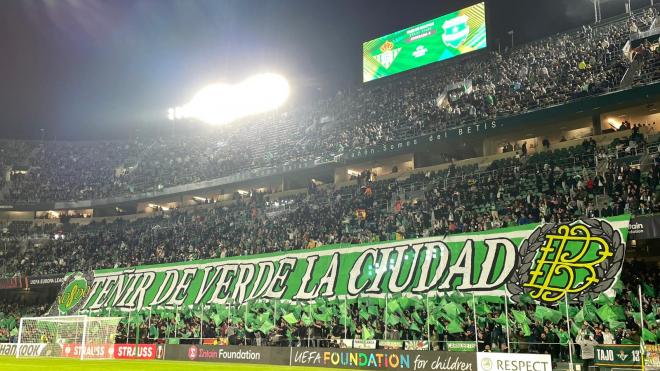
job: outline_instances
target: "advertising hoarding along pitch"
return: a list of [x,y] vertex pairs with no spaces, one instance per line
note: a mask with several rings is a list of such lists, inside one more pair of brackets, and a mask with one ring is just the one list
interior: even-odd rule
[[[24,343],[20,345],[20,350],[19,355],[22,357],[35,357],[45,355],[48,344],[42,343]],[[19,345],[15,343],[0,343],[0,356],[16,356],[17,349],[19,349]]]
[[339,349],[333,348],[291,348],[290,366],[297,366],[352,369],[360,370],[369,369],[436,371],[476,371],[476,353],[445,352],[394,350]]
[[171,345],[167,344],[165,348],[164,360],[186,360],[200,362],[212,362],[235,363],[282,365],[290,365],[290,352],[289,348],[275,347],[226,346],[196,345]]
[[156,359],[157,353],[157,344],[114,344],[114,359]]
[[363,81],[366,82],[388,76],[481,49],[487,47],[487,35],[485,17],[485,3],[479,3],[420,24],[374,39],[363,44]]
[[481,352],[477,354],[477,371],[520,371],[524,370],[531,371],[552,371],[552,363],[551,356],[547,354],[535,354],[513,353],[501,353]]
[[628,369],[633,368],[642,368],[640,346],[641,345],[635,344],[633,345],[599,345],[595,346],[594,353],[595,357],[593,362],[597,366],[607,368],[624,368]]

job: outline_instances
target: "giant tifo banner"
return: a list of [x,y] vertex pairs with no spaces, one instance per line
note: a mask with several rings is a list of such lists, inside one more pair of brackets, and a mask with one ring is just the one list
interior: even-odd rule
[[482,232],[381,243],[343,246],[335,245],[306,250],[147,266],[69,274],[49,314],[55,315],[116,309],[128,312],[149,307],[172,308],[185,306],[218,305],[266,300],[307,301],[323,298],[328,300],[360,297],[381,298],[393,295],[415,296],[419,295],[438,296],[451,292],[464,292],[485,295],[509,295],[512,301],[519,302],[523,296],[548,304],[563,302],[565,294],[573,304],[596,296],[611,289],[618,278],[624,258],[629,221],[629,215],[605,219],[583,219],[569,223],[519,226]]

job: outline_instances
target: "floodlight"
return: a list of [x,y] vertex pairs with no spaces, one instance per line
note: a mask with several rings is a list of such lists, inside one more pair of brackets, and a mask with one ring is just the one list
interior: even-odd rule
[[181,107],[177,107],[173,115],[169,111],[169,118],[173,116],[177,119],[184,118],[194,118],[210,124],[225,124],[243,117],[276,109],[286,102],[290,92],[287,80],[278,74],[265,73],[253,76],[235,85],[220,83],[208,85],[199,91],[190,102]]

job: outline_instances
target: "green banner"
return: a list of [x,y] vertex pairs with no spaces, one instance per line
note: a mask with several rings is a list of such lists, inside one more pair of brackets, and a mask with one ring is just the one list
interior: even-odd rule
[[621,367],[628,368],[641,368],[640,345],[598,345],[594,347],[594,364],[600,367],[617,368]]
[[527,297],[549,304],[561,303],[568,292],[570,302],[577,303],[605,292],[616,283],[624,258],[629,216],[606,219],[584,219],[570,223],[520,226],[483,232],[360,245],[328,246],[307,250],[117,269],[100,270],[86,273],[72,273],[66,278],[56,302],[51,308],[50,315],[100,311],[109,308],[124,311],[134,311],[143,308],[175,308],[233,304],[267,300],[302,301],[366,298],[440,296],[455,292],[474,293],[480,295],[503,295],[505,289],[515,303]]
[[475,342],[467,342],[453,341],[449,341],[451,342],[447,342],[447,351],[462,352],[475,352],[477,351],[476,344]]

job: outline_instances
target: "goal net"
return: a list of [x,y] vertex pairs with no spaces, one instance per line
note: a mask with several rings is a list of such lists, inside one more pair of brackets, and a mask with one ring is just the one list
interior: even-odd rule
[[113,358],[115,337],[121,317],[57,316],[52,317],[25,317],[20,320],[20,325],[17,344],[16,357],[64,357],[84,359],[106,359]]

